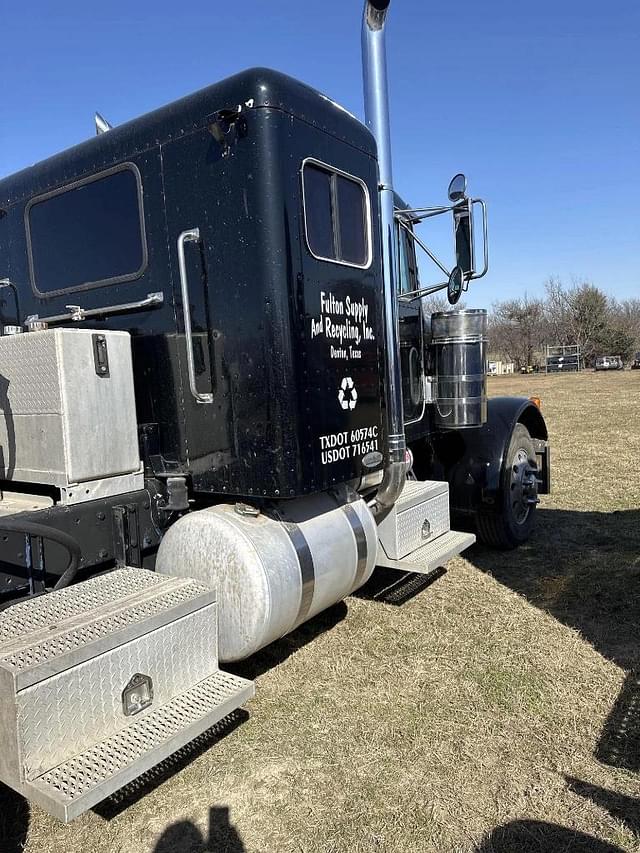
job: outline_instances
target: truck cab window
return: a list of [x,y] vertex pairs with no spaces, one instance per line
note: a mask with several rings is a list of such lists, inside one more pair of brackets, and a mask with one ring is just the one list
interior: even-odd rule
[[412,239],[405,229],[398,224],[397,231],[399,262],[398,266],[399,272],[398,293],[404,293],[411,292],[419,288],[416,258]]
[[307,160],[303,166],[304,211],[307,243],[310,251],[318,259],[359,267],[368,267],[371,261],[371,230],[369,198],[366,186],[358,179],[319,163]]
[[147,259],[139,175],[134,166],[128,164],[35,198],[27,207],[25,214],[32,285],[36,293],[49,296],[132,280],[143,273]]

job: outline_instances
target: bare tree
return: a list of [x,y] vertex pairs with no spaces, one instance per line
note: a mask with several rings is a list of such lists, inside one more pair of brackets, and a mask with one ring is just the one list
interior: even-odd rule
[[628,300],[624,303],[618,303],[590,282],[575,283],[567,289],[558,278],[550,278],[546,285],[547,298],[545,308],[550,337],[549,344],[579,344],[586,365],[592,365],[599,354],[620,355],[627,360],[640,332],[640,300]]
[[548,344],[553,345],[564,345],[576,342],[571,339],[571,326],[569,314],[569,307],[564,286],[558,277],[550,277],[545,284],[546,297],[545,304],[546,323],[549,336]]
[[537,359],[536,354],[541,350],[545,336],[546,328],[544,303],[540,300],[528,298],[526,294],[523,298],[494,303],[489,330],[489,343],[491,352],[498,354],[508,361],[515,363],[517,369],[534,363]]
[[640,299],[632,298],[613,303],[615,316],[621,329],[633,339],[633,352],[640,351]]
[[[531,299],[527,296],[495,303],[489,318],[489,349],[492,354],[507,361],[514,362],[517,368],[542,362],[545,345],[579,345],[585,365],[592,365],[598,355],[620,355],[625,361],[635,352],[640,351],[640,299],[634,298],[618,301],[588,281],[576,282],[566,287],[558,277],[552,277],[545,283],[545,299]],[[422,300],[425,314],[452,309],[445,298],[436,294]]]

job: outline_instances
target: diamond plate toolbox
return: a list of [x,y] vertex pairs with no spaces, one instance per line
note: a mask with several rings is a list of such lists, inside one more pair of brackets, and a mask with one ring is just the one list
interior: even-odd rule
[[[130,336],[127,332],[56,328],[8,336],[0,336],[0,358],[2,406],[4,417],[0,419],[0,444],[4,449],[4,457],[0,461],[0,475],[6,479],[55,485],[61,487],[137,472],[140,468]],[[97,362],[94,350],[99,341],[108,357],[108,367]]]
[[[29,795],[29,787],[57,767],[120,737],[123,744],[149,715],[158,715],[208,680],[226,675],[218,670],[216,604],[214,592],[198,581],[154,574],[149,570],[124,568],[13,606],[0,614],[0,780]],[[120,787],[115,776],[94,802]],[[133,693],[133,709],[124,699]],[[125,766],[129,778],[137,774]],[[228,705],[231,694],[224,697]]]
[[407,481],[400,497],[391,511],[381,522],[378,527],[379,542],[388,558],[394,560],[400,560],[449,530],[450,526],[449,509],[448,483],[438,481]]

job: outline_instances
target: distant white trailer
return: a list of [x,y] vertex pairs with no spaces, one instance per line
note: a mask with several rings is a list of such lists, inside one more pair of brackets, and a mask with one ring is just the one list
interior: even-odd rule
[[488,375],[504,375],[513,374],[515,371],[515,366],[513,362],[504,362],[500,360],[495,361],[489,361],[487,364],[487,371]]

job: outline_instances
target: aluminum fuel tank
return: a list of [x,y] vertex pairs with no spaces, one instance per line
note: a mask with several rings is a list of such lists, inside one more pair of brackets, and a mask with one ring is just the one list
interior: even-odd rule
[[219,604],[219,656],[221,661],[236,661],[246,658],[328,607],[343,599],[369,579],[376,563],[377,536],[375,520],[362,498],[345,504],[323,493],[280,505],[277,511],[265,513],[243,504],[224,504],[191,513],[178,520],[166,533],[157,556],[156,571],[167,574],[187,576],[203,581],[216,590]]

